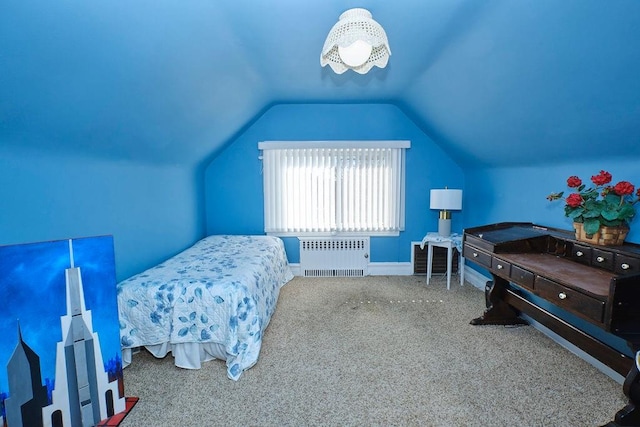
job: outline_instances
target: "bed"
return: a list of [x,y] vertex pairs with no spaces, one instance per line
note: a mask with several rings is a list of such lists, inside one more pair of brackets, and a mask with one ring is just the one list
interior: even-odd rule
[[226,360],[227,376],[233,380],[238,380],[243,372],[257,362],[264,332],[275,310],[280,288],[294,277],[288,264],[282,240],[271,236],[214,235],[204,238],[186,250],[158,265],[119,283],[117,291],[123,366],[131,364],[133,351],[143,346],[155,356],[161,358],[171,352],[178,367],[198,370],[202,363],[216,358]]

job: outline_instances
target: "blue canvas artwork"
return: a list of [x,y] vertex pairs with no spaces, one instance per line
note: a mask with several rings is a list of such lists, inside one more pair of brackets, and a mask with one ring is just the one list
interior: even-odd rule
[[9,427],[70,426],[98,425],[101,421],[125,410],[116,291],[115,262],[112,236],[95,237],[6,246],[0,246],[0,289],[3,301],[0,317],[0,421]]

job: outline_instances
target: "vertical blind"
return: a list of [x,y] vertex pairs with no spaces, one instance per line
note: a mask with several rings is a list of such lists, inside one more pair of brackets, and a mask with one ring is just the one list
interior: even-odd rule
[[409,145],[409,141],[389,141],[367,142],[286,143],[260,143],[259,148],[263,150],[263,170],[265,229],[266,233],[286,235],[310,233],[322,234],[349,233],[394,234],[404,229],[404,176],[405,150]]

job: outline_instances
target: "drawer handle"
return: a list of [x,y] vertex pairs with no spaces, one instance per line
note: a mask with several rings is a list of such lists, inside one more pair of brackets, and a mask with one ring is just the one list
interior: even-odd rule
[[630,268],[630,265],[626,263],[623,263],[621,266],[622,269],[625,270],[626,270]]
[[585,254],[581,251],[577,251],[576,254],[576,256],[581,257]]
[[603,257],[599,256],[596,258],[597,262],[601,263],[605,261],[605,259]]
[[559,299],[563,300],[567,298],[567,296],[564,292],[560,292],[558,296],[559,298]]
[[478,257],[478,253],[475,253],[474,251],[473,256],[474,258]]
[[499,269],[503,269],[504,267],[502,265],[498,264],[497,267]]

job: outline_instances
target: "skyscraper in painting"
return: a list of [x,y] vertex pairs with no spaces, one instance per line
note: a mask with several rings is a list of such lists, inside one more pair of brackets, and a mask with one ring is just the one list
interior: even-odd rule
[[57,343],[55,363],[55,384],[49,398],[46,386],[42,385],[39,356],[25,343],[18,325],[18,342],[7,366],[9,389],[9,397],[4,400],[7,427],[83,427],[94,426],[100,421],[125,410],[125,398],[119,390],[118,381],[110,381],[104,366],[98,335],[93,328],[91,311],[86,309],[80,268],[74,265],[72,240],[69,240],[70,267],[65,270],[66,286],[66,314],[60,317],[62,336],[62,340]]
[[11,397],[5,400],[5,406],[7,414],[8,425],[42,426],[42,408],[48,405],[47,387],[42,385],[41,378],[40,357],[23,341],[21,332],[18,326],[18,343],[10,360],[7,367]]

